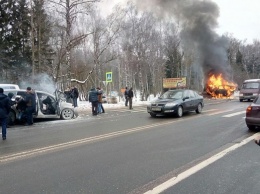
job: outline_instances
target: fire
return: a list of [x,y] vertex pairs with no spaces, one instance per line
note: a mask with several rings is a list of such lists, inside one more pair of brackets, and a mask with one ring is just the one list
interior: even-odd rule
[[207,82],[206,91],[209,94],[213,97],[218,98],[230,97],[233,93],[235,90],[237,86],[238,85],[232,82],[229,82],[222,77],[222,74],[220,74],[217,76],[215,76],[214,74],[210,76]]

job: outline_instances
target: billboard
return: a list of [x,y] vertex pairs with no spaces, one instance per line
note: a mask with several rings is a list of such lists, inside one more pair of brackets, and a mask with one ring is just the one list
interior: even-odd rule
[[181,77],[183,78],[163,78],[163,88],[185,88],[186,86],[186,77]]

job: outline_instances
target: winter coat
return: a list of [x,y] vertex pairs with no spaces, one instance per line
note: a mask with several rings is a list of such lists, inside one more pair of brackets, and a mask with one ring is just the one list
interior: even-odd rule
[[71,94],[71,98],[78,98],[79,94],[79,93],[77,88],[73,88],[71,91],[70,96]]
[[127,88],[124,93],[124,94],[127,99],[128,95],[129,90]]
[[0,118],[7,118],[11,109],[11,102],[8,96],[2,93],[0,93]]
[[133,91],[130,89],[128,92],[128,97],[131,98],[133,97]]
[[31,107],[36,108],[36,103],[35,94],[33,93],[27,93],[25,99],[25,100],[27,107]]
[[99,92],[94,88],[92,88],[89,92],[89,99],[88,97],[90,103],[91,102],[97,102],[98,100],[98,94],[102,93],[100,92]]
[[102,90],[99,90],[100,95],[99,93],[98,96],[98,102],[102,103],[102,92],[103,94]]

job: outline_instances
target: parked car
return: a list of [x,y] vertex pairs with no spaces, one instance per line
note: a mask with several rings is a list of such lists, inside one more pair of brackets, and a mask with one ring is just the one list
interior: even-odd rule
[[0,84],[0,88],[3,88],[4,90],[9,89],[20,89],[18,85],[16,84]]
[[[60,118],[66,120],[72,119],[74,116],[74,109],[71,103],[67,103],[66,100],[64,93],[57,91],[55,91],[54,95],[48,93],[43,91],[37,91],[37,90],[33,92],[35,92],[36,102],[36,111],[34,114],[34,118]],[[22,89],[17,89],[15,90],[11,89],[7,89],[3,91],[7,96],[10,92],[14,94],[11,100],[14,101],[18,97],[20,97],[25,98],[26,94],[26,90]],[[16,109],[16,105],[13,105],[11,110],[10,119],[12,123],[15,123],[19,115],[19,111]]]
[[255,130],[255,128],[260,126],[260,96],[258,95],[251,104],[247,107],[246,112],[246,116],[245,120],[246,124],[250,131],[251,130]]
[[196,111],[197,114],[201,113],[204,106],[203,96],[200,95],[195,91],[187,89],[178,89],[174,90],[169,90],[162,95],[157,99],[151,102],[147,107],[147,112],[152,116],[150,117],[155,117],[158,115],[175,115],[178,117],[182,117],[183,113],[191,111]]

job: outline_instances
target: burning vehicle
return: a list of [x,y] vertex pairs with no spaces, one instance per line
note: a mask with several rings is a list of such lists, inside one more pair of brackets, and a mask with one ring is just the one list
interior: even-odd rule
[[223,78],[222,74],[217,75],[211,74],[213,75],[210,75],[207,81],[205,91],[206,89],[207,95],[208,93],[211,97],[218,98],[227,98],[231,96],[233,94],[237,87],[237,84],[233,83],[234,82],[229,82]]

